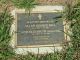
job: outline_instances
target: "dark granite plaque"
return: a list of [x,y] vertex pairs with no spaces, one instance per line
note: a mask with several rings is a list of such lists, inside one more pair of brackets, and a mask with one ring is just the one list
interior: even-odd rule
[[59,19],[57,18],[62,15],[59,13],[31,13],[30,17],[28,14],[22,13],[17,13],[17,45],[20,46],[35,45],[47,45],[51,44],[60,43],[64,40],[64,33],[60,30],[64,30],[63,23],[64,22]]

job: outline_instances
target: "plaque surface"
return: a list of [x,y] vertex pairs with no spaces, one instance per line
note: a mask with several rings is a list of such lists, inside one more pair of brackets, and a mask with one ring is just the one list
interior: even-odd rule
[[59,19],[56,17],[58,17],[62,14],[58,13],[31,13],[30,17],[28,14],[22,13],[17,13],[17,45],[20,46],[25,46],[30,45],[28,46],[33,45],[47,45],[51,44],[60,43],[64,40],[64,33],[62,31],[64,30],[63,21],[60,20],[59,22]]

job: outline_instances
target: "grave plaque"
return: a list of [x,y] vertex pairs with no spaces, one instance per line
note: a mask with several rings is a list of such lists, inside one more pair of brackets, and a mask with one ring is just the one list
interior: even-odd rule
[[30,45],[28,46],[33,45],[46,45],[60,43],[64,40],[64,33],[62,31],[64,30],[63,21],[62,21],[56,17],[58,17],[62,15],[59,13],[31,13],[30,17],[28,14],[22,13],[17,13],[17,45],[20,46],[26,46]]

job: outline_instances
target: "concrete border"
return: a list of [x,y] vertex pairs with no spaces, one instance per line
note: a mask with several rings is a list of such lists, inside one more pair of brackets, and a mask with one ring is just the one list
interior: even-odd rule
[[[16,47],[16,45],[15,41],[17,37],[16,36],[16,32],[15,35],[14,33],[11,41],[11,44],[10,44],[14,49],[17,54],[26,54],[27,52],[31,52],[37,54],[51,53],[54,52],[55,49],[56,51],[59,50],[59,51],[63,48],[59,45],[61,44],[50,45],[46,46],[48,47],[44,46],[45,47],[39,46],[34,47],[36,48],[32,47],[22,47],[24,48],[20,47]],[[61,6],[36,6],[32,11],[31,13],[34,13],[32,12],[37,13],[35,12],[39,13],[42,12],[40,13],[53,12],[59,12],[63,11],[63,8],[65,7]],[[15,19],[14,23],[12,24],[11,31],[14,32],[16,31],[16,19],[17,21],[16,17],[16,13],[24,13],[26,11],[23,9],[19,9],[15,8],[11,13],[13,15]],[[52,47],[49,47],[50,46]],[[55,46],[57,47],[54,47]]]

